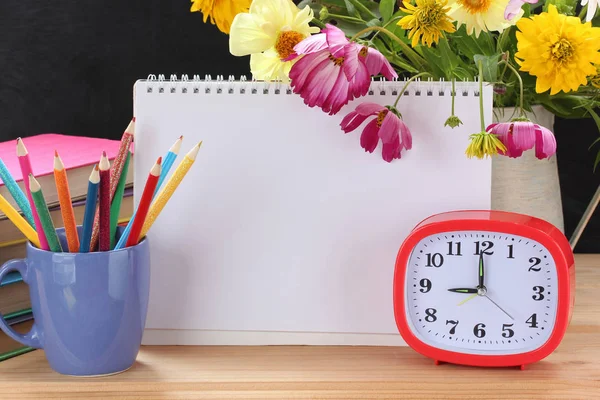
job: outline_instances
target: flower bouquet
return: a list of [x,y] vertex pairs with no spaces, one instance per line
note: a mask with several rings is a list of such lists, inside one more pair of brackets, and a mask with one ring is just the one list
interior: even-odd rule
[[[293,92],[301,96],[308,107],[318,107],[330,115],[337,114],[344,105],[367,94],[372,78],[381,76],[389,80],[404,78],[407,86],[416,79],[439,80],[454,81],[474,80],[494,86],[494,106],[499,107],[515,107],[515,114],[510,122],[485,125],[482,112],[481,131],[472,133],[466,156],[481,158],[497,154],[518,158],[525,150],[535,149],[536,158],[548,158],[556,152],[556,141],[551,130],[530,121],[525,113],[538,103],[560,117],[593,117],[600,129],[600,117],[594,110],[600,103],[600,28],[594,27],[599,21],[595,16],[599,0],[406,0],[304,0],[297,4],[289,0],[193,0],[192,11],[200,11],[230,37],[230,52],[236,56],[250,55],[250,67],[254,79],[289,82]],[[359,142],[365,151],[373,152],[381,140],[383,159],[390,162],[412,147],[411,133],[396,107],[397,101],[393,104],[362,103],[342,119],[341,128],[345,133],[355,130],[366,122]],[[454,89],[447,126],[460,129],[460,115],[454,115]],[[600,162],[600,151],[595,163]]]

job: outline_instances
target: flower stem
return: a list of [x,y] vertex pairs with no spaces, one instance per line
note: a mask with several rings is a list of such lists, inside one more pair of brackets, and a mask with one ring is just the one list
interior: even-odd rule
[[[385,24],[383,26],[384,30],[388,26],[394,22],[399,21],[402,17],[403,16],[399,16],[394,18],[393,18],[390,20]],[[372,41],[381,31],[377,31],[370,40]]]
[[519,82],[519,87],[520,91],[519,102],[520,115],[521,117],[525,117],[526,115],[523,106],[524,91],[524,87],[522,79],[520,75],[516,69],[507,61],[509,60],[504,60],[506,61],[502,61],[513,73],[517,78]]
[[479,96],[480,110],[480,114],[481,132],[485,132],[486,128],[484,118],[483,92],[483,64],[481,61],[478,63],[479,71]]
[[429,73],[425,72],[418,73],[420,74],[415,75],[407,81],[402,89],[399,93],[393,105],[394,108],[396,108],[397,104],[410,83],[417,79],[418,78],[425,75],[429,75]]
[[453,77],[452,82],[451,101],[451,117],[454,116],[455,116],[455,95],[456,97],[455,88],[455,80]]
[[328,16],[329,17],[333,19],[337,19],[349,22],[363,24],[367,21],[365,21],[364,20],[354,17],[353,17],[341,15],[329,13]]
[[313,18],[311,22],[315,25],[322,29],[323,29],[327,26],[324,23],[316,18]]
[[405,43],[394,34],[388,30],[384,28],[377,26],[370,26],[360,31],[353,36],[349,41],[354,41],[365,33],[373,31],[383,32],[400,46],[403,52],[409,59],[412,63],[416,64],[418,70],[427,70],[427,65],[424,59],[420,56]]

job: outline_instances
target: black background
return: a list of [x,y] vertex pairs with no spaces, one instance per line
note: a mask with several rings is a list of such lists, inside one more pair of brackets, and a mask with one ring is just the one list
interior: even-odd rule
[[[172,74],[249,75],[248,57],[232,57],[228,51],[228,38],[209,23],[203,24],[201,13],[189,13],[190,2],[183,0],[107,0],[96,2],[65,0],[48,2],[36,0],[1,0],[0,5],[0,141],[49,132],[119,139],[132,114],[132,87],[134,82],[151,74]],[[600,182],[599,175],[592,172],[595,153],[587,149],[599,133],[591,120],[557,120],[555,128],[558,144],[558,159],[567,237],[572,232]],[[577,247],[577,252],[600,252],[600,211],[593,217]]]

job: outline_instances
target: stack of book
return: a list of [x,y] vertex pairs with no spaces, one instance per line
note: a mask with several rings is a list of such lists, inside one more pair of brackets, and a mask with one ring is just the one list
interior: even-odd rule
[[[53,222],[57,228],[63,226],[63,222],[52,167],[53,150],[57,150],[61,155],[67,173],[72,203],[77,224],[82,225],[89,177],[93,166],[97,163],[102,150],[106,150],[108,158],[112,161],[117,154],[120,142],[104,139],[66,136],[54,134],[44,134],[23,139],[27,146],[32,164],[33,172],[43,188]],[[28,288],[17,273],[12,273],[0,283],[0,312],[11,326],[18,332],[25,333],[31,328],[32,320]],[[21,231],[0,211],[0,265],[11,259],[25,258],[27,240]],[[0,157],[23,191],[24,189],[23,179],[15,150],[15,141],[0,143]],[[133,214],[133,168],[128,168],[126,188],[119,216],[119,224],[126,224]],[[0,331],[0,361],[31,350],[12,340]],[[0,193],[18,210],[16,203],[0,178]]]

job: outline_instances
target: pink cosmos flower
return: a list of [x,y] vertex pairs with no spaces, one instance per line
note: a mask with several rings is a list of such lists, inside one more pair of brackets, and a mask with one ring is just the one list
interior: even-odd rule
[[363,103],[358,105],[354,111],[352,111],[344,117],[340,125],[343,131],[346,133],[356,130],[369,116],[378,116],[364,126],[360,141],[361,147],[367,152],[372,153],[378,145],[379,140],[383,142],[382,157],[385,161],[390,162],[394,159],[401,158],[401,151],[404,149],[408,150],[412,148],[412,137],[408,128],[399,116],[399,112],[392,107],[386,107],[373,103]]
[[511,20],[517,15],[518,15],[522,7],[525,3],[534,4],[538,2],[538,0],[510,0],[506,8],[505,9],[504,16],[505,20]]
[[517,121],[505,123],[492,124],[487,128],[487,132],[494,133],[507,148],[506,152],[499,152],[502,154],[512,158],[516,158],[522,155],[523,151],[531,149],[535,147],[535,154],[538,159],[548,158],[556,152],[556,140],[553,133],[549,129],[529,121]]
[[297,56],[303,56],[294,65],[289,74],[293,91],[301,96],[309,107],[318,106],[331,115],[335,114],[352,99],[363,96],[368,92],[372,75],[382,74],[388,79],[396,78],[397,74],[382,54],[374,49],[368,48],[348,40],[343,31],[336,27],[328,24],[321,34],[312,35],[295,46],[294,49]]

